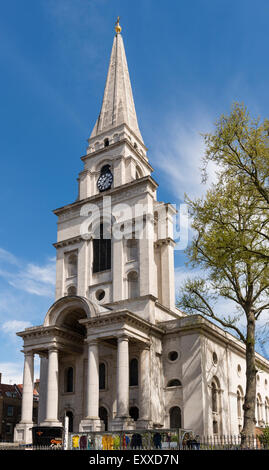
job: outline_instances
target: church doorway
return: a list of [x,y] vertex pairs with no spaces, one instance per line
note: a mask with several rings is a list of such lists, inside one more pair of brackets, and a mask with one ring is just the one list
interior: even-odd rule
[[138,407],[134,407],[136,406],[132,407],[129,410],[130,417],[135,421],[137,421],[139,417],[139,411]]
[[179,407],[175,406],[176,407],[172,407],[169,412],[170,418],[170,428],[181,428],[181,410]]
[[99,417],[104,423],[105,427],[105,431],[109,430],[108,429],[108,413],[106,408],[104,407],[100,407],[99,410]]

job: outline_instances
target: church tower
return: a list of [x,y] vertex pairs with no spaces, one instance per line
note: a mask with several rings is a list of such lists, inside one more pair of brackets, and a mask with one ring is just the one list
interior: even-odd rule
[[151,176],[153,169],[148,161],[147,150],[139,128],[120,25],[117,21],[105,87],[101,110],[90,136],[86,155],[81,158],[84,167],[78,178],[79,190],[78,201],[53,211],[58,217],[57,261],[56,300],[68,294],[75,294],[88,298],[99,305],[114,307],[116,305],[127,306],[146,319],[155,322],[153,305],[157,302],[168,309],[175,310],[174,295],[173,228],[173,206],[157,202],[156,197],[157,184]]
[[41,357],[40,383],[39,424],[46,426],[61,426],[65,416],[69,417],[70,430],[79,431],[134,429],[163,425],[165,419],[162,359],[162,340],[164,333],[160,323],[180,318],[181,313],[175,308],[173,218],[175,211],[172,205],[157,201],[157,184],[151,176],[153,169],[148,160],[146,147],[139,128],[120,25],[117,20],[101,110],[89,138],[86,154],[81,159],[84,166],[78,177],[78,200],[53,211],[58,218],[56,250],[56,298],[46,315],[42,326],[31,328],[17,334],[24,339],[25,369],[22,419],[16,430],[18,441],[22,435],[27,442],[32,424],[30,409],[32,376],[35,353]]

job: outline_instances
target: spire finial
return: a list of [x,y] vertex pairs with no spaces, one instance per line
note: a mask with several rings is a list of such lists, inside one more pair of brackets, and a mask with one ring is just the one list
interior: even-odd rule
[[115,30],[117,34],[121,32],[122,29],[120,25],[119,24],[120,17],[118,15],[117,20],[117,22],[115,24]]

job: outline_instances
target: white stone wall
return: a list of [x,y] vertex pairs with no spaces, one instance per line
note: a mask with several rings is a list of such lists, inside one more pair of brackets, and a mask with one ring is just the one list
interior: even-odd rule
[[[244,395],[246,386],[245,363],[244,350],[241,344],[237,351],[229,342],[222,344],[206,337],[203,341],[203,370],[204,390],[208,420],[206,426],[207,430],[207,434],[213,434],[212,421],[213,423],[211,392],[211,385],[213,377],[217,377],[220,383],[220,398],[221,396],[220,418],[221,424],[219,433],[224,435],[230,434],[237,435],[239,432],[239,426],[243,427],[243,410],[240,418],[238,417],[237,402],[237,391],[240,386]],[[257,394],[260,394],[262,401],[262,409],[265,425],[265,403],[267,398],[269,403],[269,374],[260,363],[260,370],[257,375]],[[215,353],[217,358],[217,363],[213,362],[213,353]],[[264,363],[269,362],[257,355],[257,358],[261,358]],[[234,338],[235,344],[240,343]],[[268,369],[268,363],[266,368]]]

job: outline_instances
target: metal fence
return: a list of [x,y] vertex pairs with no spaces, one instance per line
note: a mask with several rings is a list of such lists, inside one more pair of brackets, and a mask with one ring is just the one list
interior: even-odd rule
[[46,450],[57,451],[66,449],[75,451],[84,450],[154,450],[158,449],[167,451],[172,450],[188,451],[219,450],[244,450],[248,449],[257,450],[269,450],[269,445],[256,436],[248,436],[243,442],[241,435],[224,435],[202,436],[195,435],[192,431],[180,429],[154,429],[152,430],[132,430],[116,432],[95,432],[69,433],[66,442],[60,438],[50,440],[50,445],[21,445],[14,443],[10,443],[0,442],[0,450]]
[[158,430],[142,430],[115,432],[103,432],[75,433],[69,434],[68,441],[68,449],[75,450],[144,450],[152,450],[156,449],[167,450],[224,450],[269,449],[269,446],[265,443],[261,442],[257,436],[249,436],[243,441],[241,435],[224,435],[202,436],[195,435],[192,431],[179,429],[166,429]]

